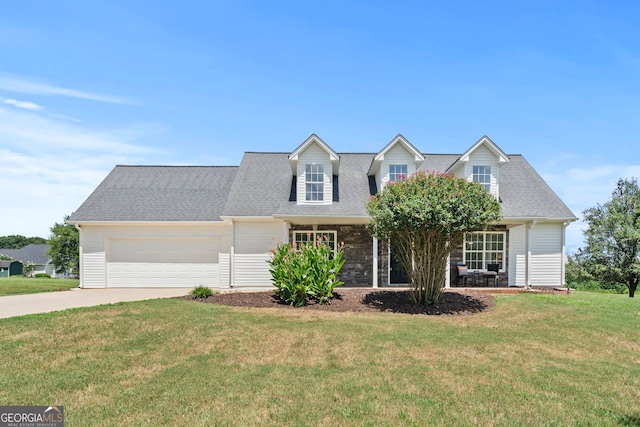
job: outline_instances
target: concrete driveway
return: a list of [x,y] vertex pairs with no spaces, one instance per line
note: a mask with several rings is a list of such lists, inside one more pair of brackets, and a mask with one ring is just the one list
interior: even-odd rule
[[0,318],[5,318],[30,314],[52,312],[71,308],[95,306],[105,304],[130,301],[134,301],[184,296],[189,293],[191,289],[179,288],[116,289],[79,289],[69,290],[71,291],[51,292],[32,294],[0,297]]

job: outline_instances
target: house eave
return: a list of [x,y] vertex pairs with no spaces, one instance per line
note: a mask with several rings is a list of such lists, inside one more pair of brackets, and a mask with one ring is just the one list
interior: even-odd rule
[[445,172],[448,173],[455,171],[460,165],[469,162],[471,154],[480,146],[483,145],[488,149],[496,156],[497,160],[498,166],[501,166],[509,162],[509,156],[505,153],[489,138],[486,135],[481,138],[470,148],[461,155],[452,165],[447,168]]
[[149,221],[145,220],[131,221],[93,221],[77,220],[75,221],[68,221],[69,224],[82,228],[82,226],[169,226],[173,225],[186,226],[200,226],[205,225],[220,226],[227,225],[227,222],[223,220],[190,221]]
[[401,144],[406,151],[413,155],[416,169],[418,169],[425,159],[423,154],[419,151],[402,135],[400,133],[394,138],[381,150],[375,155],[368,171],[369,176],[375,175],[378,171],[386,153],[397,144]]
[[534,216],[529,217],[505,217],[497,223],[502,224],[513,225],[517,224],[547,222],[570,223],[579,220],[575,217],[556,217]]
[[307,215],[274,214],[273,218],[294,224],[328,224],[343,225],[360,224],[364,225],[370,222],[370,216],[329,216]]
[[311,144],[315,143],[323,149],[327,154],[333,166],[334,174],[338,175],[340,157],[333,149],[320,138],[316,134],[312,134],[299,146],[288,156],[292,172],[295,176],[297,173],[297,164],[299,157],[300,153],[304,152]]

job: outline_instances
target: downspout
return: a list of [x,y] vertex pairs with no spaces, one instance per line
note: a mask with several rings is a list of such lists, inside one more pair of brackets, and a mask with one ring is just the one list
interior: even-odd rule
[[232,218],[231,220],[232,227],[231,231],[231,235],[230,258],[230,283],[228,284],[229,288],[233,288],[235,281],[235,224]]
[[532,287],[531,280],[531,231],[535,226],[537,224],[537,220],[533,220],[532,223],[528,224],[526,230],[526,288],[530,289]]
[[561,269],[561,286],[566,287],[566,264],[567,260],[566,247],[566,229],[570,222],[566,221],[563,223],[562,244]]
[[78,224],[74,224],[74,227],[78,230],[79,234],[79,284],[78,288],[81,289],[84,287],[84,283],[83,276],[84,278],[83,257],[83,235],[81,226]]

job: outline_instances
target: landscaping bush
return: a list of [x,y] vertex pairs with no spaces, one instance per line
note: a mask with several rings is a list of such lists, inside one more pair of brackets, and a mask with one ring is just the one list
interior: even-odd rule
[[587,280],[589,281],[575,282],[569,283],[569,287],[582,291],[601,293],[619,294],[623,294],[628,293],[628,289],[625,284],[617,283],[608,283],[600,282],[593,280]]
[[213,295],[213,290],[203,285],[199,285],[194,288],[190,293],[191,297],[195,299],[199,299],[206,298]]
[[38,273],[33,277],[38,278],[50,278],[52,277],[48,274],[44,273]]
[[335,252],[325,243],[319,241],[300,245],[286,243],[280,245],[272,252],[272,256],[269,262],[273,283],[276,288],[276,292],[281,299],[290,305],[297,306],[307,305],[312,300],[320,304],[328,303],[333,297],[333,289],[344,283],[337,280],[337,276],[344,263],[343,258],[343,246],[338,247]]

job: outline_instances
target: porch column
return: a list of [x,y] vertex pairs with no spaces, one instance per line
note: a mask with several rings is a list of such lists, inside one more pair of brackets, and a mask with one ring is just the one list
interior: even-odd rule
[[231,236],[230,255],[230,259],[229,263],[230,267],[230,283],[228,284],[229,288],[233,288],[235,281],[235,224],[233,220],[231,220],[232,227],[231,230]]
[[290,222],[286,221],[285,222],[285,232],[284,243],[289,243],[289,236],[290,226]]
[[378,288],[378,239],[375,237],[373,237],[373,263],[372,270],[373,288]]
[[526,264],[525,273],[525,283],[527,288],[530,288],[532,286],[531,281],[531,231],[535,226],[538,221],[534,220],[526,226],[525,240],[526,248],[526,259],[525,266]]
[[451,262],[450,264],[451,259],[451,255],[449,253],[447,257],[447,258],[445,282],[445,288],[450,288],[451,286],[450,274]]

